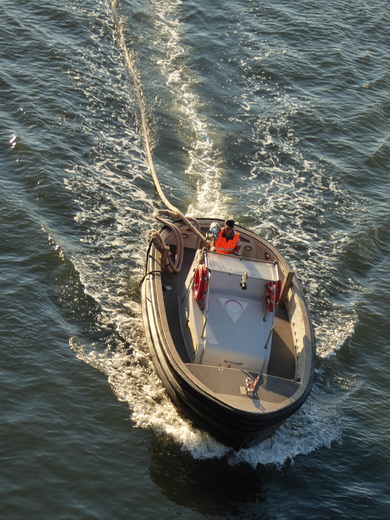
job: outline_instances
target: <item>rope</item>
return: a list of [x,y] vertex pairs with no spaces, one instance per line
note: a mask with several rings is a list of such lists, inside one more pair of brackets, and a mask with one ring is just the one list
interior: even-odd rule
[[[145,109],[146,104],[138,71],[135,64],[135,60],[126,43],[125,34],[125,29],[122,21],[119,15],[118,0],[111,0],[112,9],[117,31],[120,48],[121,48],[129,71],[132,77],[139,108],[139,115],[145,150],[147,160],[153,180],[154,185],[160,198],[167,208],[171,211],[175,218],[181,220],[195,232],[203,244],[205,238],[201,233],[198,227],[193,225],[194,219],[186,217],[183,213],[170,203],[166,197],[161,187],[156,171],[152,155],[150,140]],[[164,221],[165,225],[172,229],[177,229],[171,222]],[[180,241],[177,234],[178,243]],[[156,216],[158,219],[159,211]]]
[[[175,259],[172,259],[172,255],[168,257],[168,267],[171,272],[180,272],[184,258],[184,244],[182,235],[178,228],[165,218],[175,219],[179,216],[174,212],[166,210],[162,210],[155,213],[155,218],[169,228],[173,232],[176,249]],[[186,216],[186,220],[197,233],[202,240],[202,242],[205,240],[203,236],[200,232],[200,227],[198,221]],[[198,243],[197,248],[201,245]]]

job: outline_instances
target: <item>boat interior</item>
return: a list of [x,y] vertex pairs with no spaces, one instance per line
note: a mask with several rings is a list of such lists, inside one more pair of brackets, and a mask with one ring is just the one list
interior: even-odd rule
[[[300,386],[297,346],[291,321],[291,315],[284,301],[271,311],[267,309],[266,292],[269,282],[275,282],[280,279],[279,265],[274,259],[260,260],[245,256],[240,257],[208,252],[203,259],[209,273],[207,293],[200,306],[193,294],[193,277],[200,258],[196,257],[197,248],[191,243],[185,250],[182,269],[177,273],[163,272],[162,282],[167,319],[175,348],[186,369],[201,387],[229,405],[248,411],[273,412],[291,399]],[[245,272],[246,278],[246,290],[240,285]]]

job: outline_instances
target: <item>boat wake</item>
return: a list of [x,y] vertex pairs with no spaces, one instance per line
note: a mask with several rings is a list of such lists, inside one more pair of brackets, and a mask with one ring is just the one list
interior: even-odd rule
[[[118,85],[123,61],[104,30],[105,39],[75,64],[74,81],[90,100],[82,131],[91,142],[92,164],[69,166],[67,185],[79,209],[75,219],[82,235],[80,248],[72,253],[70,260],[77,275],[79,287],[91,300],[94,308],[88,329],[72,335],[70,346],[80,359],[104,373],[118,399],[128,404],[132,422],[137,427],[150,429],[159,436],[171,438],[196,459],[225,458],[232,464],[246,463],[283,465],[287,461],[340,441],[341,433],[338,410],[351,384],[347,381],[329,383],[321,365],[343,344],[355,325],[353,307],[346,299],[353,299],[355,288],[351,282],[345,287],[335,274],[337,267],[337,256],[347,239],[333,230],[316,234],[321,222],[320,204],[328,201],[329,189],[325,194],[324,183],[333,184],[323,176],[314,195],[308,189],[309,178],[320,175],[317,163],[308,165],[301,156],[302,172],[296,167],[282,173],[279,166],[269,168],[269,153],[277,163],[278,148],[271,145],[272,135],[258,134],[258,147],[264,150],[264,155],[247,158],[252,161],[250,175],[237,181],[245,200],[246,212],[251,223],[260,222],[254,230],[272,241],[296,267],[308,297],[319,345],[319,363],[316,382],[311,395],[301,409],[270,438],[252,448],[234,452],[195,428],[176,411],[155,373],[148,353],[140,316],[140,297],[138,285],[142,275],[147,230],[152,226],[151,215],[154,208],[151,184],[140,137],[135,122],[136,102],[125,81]],[[180,17],[181,1],[155,0],[154,5],[156,40],[162,51],[158,66],[174,96],[175,109],[185,121],[189,160],[184,175],[197,186],[195,199],[187,212],[193,215],[215,216],[238,210],[230,200],[222,195],[223,161],[216,145],[217,131],[211,127],[202,111],[202,101],[195,93],[196,75],[186,64],[191,53],[181,39]],[[104,86],[96,84],[95,53],[105,54],[111,48],[107,70],[103,61],[100,72],[105,78]],[[322,211],[349,211],[335,202],[341,191],[335,185],[335,196]],[[245,114],[256,84],[241,98]],[[105,102],[108,95],[117,99],[117,113]],[[339,301],[329,289],[329,284],[342,294]],[[305,215],[312,211],[312,228],[308,225]]]
[[345,390],[341,397],[333,390],[324,391],[322,385],[318,383],[314,386],[311,395],[300,411],[286,421],[273,436],[250,448],[236,452],[220,443],[203,431],[197,429],[186,419],[182,417],[167,396],[161,382],[157,377],[147,353],[141,326],[133,326],[133,332],[138,331],[138,340],[134,335],[131,347],[125,342],[115,339],[115,347],[110,348],[106,346],[100,350],[96,344],[81,343],[79,338],[73,337],[70,343],[78,358],[105,374],[117,398],[129,406],[132,423],[137,427],[151,430],[162,439],[172,440],[195,459],[200,460],[216,458],[225,458],[231,466],[245,462],[255,467],[259,464],[281,466],[301,455],[306,455],[322,447],[330,447],[333,442],[341,442],[341,432],[339,406],[345,397]]
[[227,197],[222,194],[221,183],[224,174],[222,158],[214,142],[214,130],[201,112],[205,104],[196,90],[202,79],[187,65],[191,58],[191,48],[183,42],[183,29],[180,19],[185,8],[182,1],[152,0],[152,4],[158,30],[155,36],[155,45],[159,50],[159,58],[157,62],[162,77],[166,79],[166,86],[170,93],[168,110],[177,115],[177,127],[181,126],[181,133],[185,138],[188,161],[184,173],[192,185],[196,187],[196,199],[191,202],[186,213],[191,216],[216,216],[225,212]]

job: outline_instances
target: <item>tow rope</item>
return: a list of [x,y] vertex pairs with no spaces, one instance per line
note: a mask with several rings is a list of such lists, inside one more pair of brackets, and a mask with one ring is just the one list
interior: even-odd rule
[[[205,238],[197,227],[193,225],[193,219],[190,219],[168,201],[162,189],[157,175],[153,159],[150,139],[145,108],[146,105],[141,82],[138,70],[135,64],[135,57],[126,44],[124,24],[119,14],[119,9],[117,0],[111,0],[112,9],[114,20],[116,26],[119,44],[125,59],[126,65],[131,76],[134,85],[137,101],[142,134],[147,162],[150,170],[155,188],[160,198],[167,208],[173,213],[175,218],[181,219],[199,238],[203,245]],[[177,228],[170,223],[164,222],[165,225],[169,225],[170,229]],[[160,212],[157,212],[155,216],[161,221],[159,217]]]

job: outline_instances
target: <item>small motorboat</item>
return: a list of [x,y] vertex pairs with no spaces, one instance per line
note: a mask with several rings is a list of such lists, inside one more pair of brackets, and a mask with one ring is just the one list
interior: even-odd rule
[[223,224],[222,220],[208,218],[168,220],[160,217],[162,224],[160,231],[153,232],[147,254],[145,274],[142,283],[142,313],[147,342],[155,368],[172,401],[198,427],[207,431],[218,440],[236,450],[249,447],[269,436],[290,416],[300,408],[310,393],[314,378],[315,344],[312,326],[305,298],[294,272],[280,253],[269,243],[249,230],[236,225],[235,229],[241,236],[240,255],[216,253],[213,249],[214,238]]

